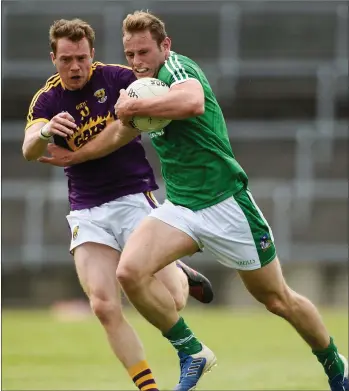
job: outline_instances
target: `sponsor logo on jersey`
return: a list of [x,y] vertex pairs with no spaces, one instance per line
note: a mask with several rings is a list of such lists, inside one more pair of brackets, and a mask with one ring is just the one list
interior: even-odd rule
[[85,102],[82,102],[77,105],[76,106],[76,110],[80,110],[85,108],[87,105],[87,101],[83,101]]
[[104,116],[90,117],[88,121],[82,123],[74,130],[74,134],[67,137],[67,141],[70,148],[75,151],[81,147],[85,144],[92,138],[101,132],[110,122],[114,121],[114,117],[112,113],[108,111],[107,115]]
[[164,131],[162,128],[162,130],[154,132],[150,132],[149,135],[150,138],[154,138],[162,136],[166,133]]
[[104,88],[100,89],[96,91],[95,90],[94,96],[98,98],[98,102],[100,103],[104,103],[107,99],[106,93]]

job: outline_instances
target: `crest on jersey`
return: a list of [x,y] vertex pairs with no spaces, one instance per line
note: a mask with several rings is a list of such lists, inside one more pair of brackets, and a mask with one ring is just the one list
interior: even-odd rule
[[272,242],[268,233],[265,233],[260,239],[260,245],[262,250],[265,251],[271,246]]
[[107,99],[106,93],[104,88],[103,88],[101,89],[100,89],[96,91],[95,91],[94,95],[98,100],[99,103],[104,103]]
[[75,226],[73,230],[72,236],[74,241],[75,239],[76,241],[77,235],[78,237],[79,226]]

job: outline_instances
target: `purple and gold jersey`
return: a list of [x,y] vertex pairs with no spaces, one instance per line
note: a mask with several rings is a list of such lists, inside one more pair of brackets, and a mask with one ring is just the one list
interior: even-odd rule
[[[54,143],[74,151],[80,148],[104,129],[108,123],[115,120],[114,106],[119,96],[120,89],[126,89],[129,84],[136,79],[129,68],[119,65],[106,65],[96,61],[92,66],[89,82],[81,89],[73,91],[65,89],[58,73],[48,79],[45,86],[34,95],[28,112],[26,128],[37,122],[49,122],[56,114],[66,111],[73,116],[77,125],[74,135],[66,139],[54,135]],[[139,136],[127,145],[103,158],[64,168],[68,179],[69,199],[72,210],[91,208],[123,196],[157,189],[153,171],[146,158],[144,149]]]

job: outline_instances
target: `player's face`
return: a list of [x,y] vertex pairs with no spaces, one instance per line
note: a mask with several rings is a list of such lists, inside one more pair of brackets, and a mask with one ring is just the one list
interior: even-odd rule
[[171,42],[170,38],[166,37],[160,45],[154,40],[149,30],[142,31],[131,34],[125,34],[123,38],[124,51],[129,65],[137,78],[148,77],[156,77],[159,69],[169,56],[170,52]]
[[66,88],[70,90],[75,90],[80,89],[85,85],[89,78],[91,69],[91,66],[94,54],[94,49],[91,50],[87,39],[84,38],[77,42],[73,42],[67,38],[60,38],[57,42],[57,47],[56,54],[51,52],[51,58]]

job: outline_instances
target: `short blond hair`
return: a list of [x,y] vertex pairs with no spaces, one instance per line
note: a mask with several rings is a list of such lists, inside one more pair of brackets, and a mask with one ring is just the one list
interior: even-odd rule
[[148,11],[136,11],[132,14],[128,14],[123,21],[122,32],[124,36],[127,33],[133,33],[148,30],[151,34],[154,40],[160,45],[167,36],[164,22],[160,19]]
[[58,39],[63,38],[67,38],[73,42],[77,42],[84,38],[87,38],[91,51],[94,45],[95,33],[92,27],[86,22],[80,19],[76,18],[75,19],[69,20],[64,19],[56,20],[50,28],[49,31],[49,39],[51,48],[54,54],[56,54],[57,47],[57,43]]

